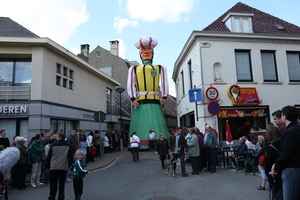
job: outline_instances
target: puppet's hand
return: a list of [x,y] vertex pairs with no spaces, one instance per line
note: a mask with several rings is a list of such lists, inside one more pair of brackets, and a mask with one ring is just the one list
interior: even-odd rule
[[166,99],[164,98],[161,99],[161,104],[165,105],[164,104],[166,103]]
[[135,106],[139,106],[139,102],[136,100],[135,100],[131,103]]

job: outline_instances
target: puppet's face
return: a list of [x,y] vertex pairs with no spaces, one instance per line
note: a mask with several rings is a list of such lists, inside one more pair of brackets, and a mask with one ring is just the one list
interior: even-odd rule
[[140,49],[140,55],[143,62],[147,62],[145,61],[151,62],[153,57],[153,48],[151,47],[144,47]]

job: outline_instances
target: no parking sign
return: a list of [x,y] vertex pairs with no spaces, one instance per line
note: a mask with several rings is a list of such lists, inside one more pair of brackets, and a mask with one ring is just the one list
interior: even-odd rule
[[213,101],[209,103],[208,106],[208,110],[210,114],[214,115],[218,114],[220,110],[220,106],[218,102],[214,101]]

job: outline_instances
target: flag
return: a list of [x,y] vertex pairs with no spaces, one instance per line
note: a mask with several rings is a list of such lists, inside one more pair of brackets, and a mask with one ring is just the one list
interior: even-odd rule
[[226,142],[228,145],[232,145],[233,143],[232,137],[229,124],[228,120],[226,120]]

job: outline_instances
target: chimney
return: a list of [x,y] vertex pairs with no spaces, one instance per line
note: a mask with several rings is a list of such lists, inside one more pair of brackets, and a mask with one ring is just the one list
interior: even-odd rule
[[119,41],[117,40],[112,40],[114,41],[110,41],[110,51],[113,55],[118,56],[119,56]]
[[81,44],[81,54],[87,57],[88,57],[89,53],[89,46],[91,45],[87,44],[83,44],[82,46]]

